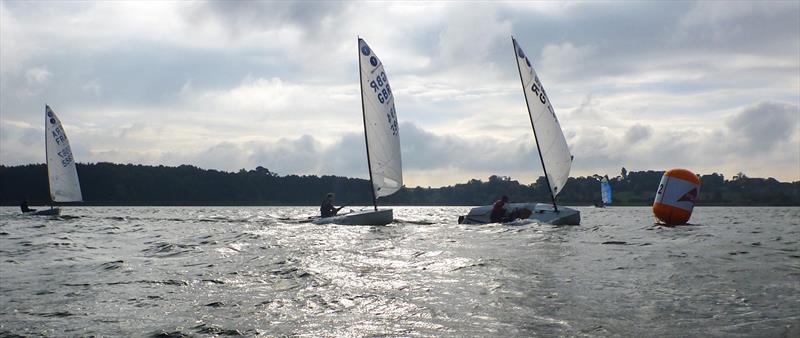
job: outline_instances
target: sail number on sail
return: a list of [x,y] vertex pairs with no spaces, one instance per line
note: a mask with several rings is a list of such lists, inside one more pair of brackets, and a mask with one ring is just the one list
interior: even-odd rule
[[[57,152],[58,155],[61,159],[61,163],[63,167],[67,167],[73,160],[73,156],[71,151],[71,147],[67,144],[61,151]],[[65,134],[60,127],[56,127],[52,132],[53,140],[59,145],[63,145],[68,141]]]
[[[392,93],[385,72],[380,72],[375,79],[370,82],[370,86],[373,90],[381,104],[387,104]],[[393,135],[397,135],[398,131],[398,124],[396,115],[395,108],[392,106],[387,114],[388,123]]]
[[391,92],[385,72],[381,72],[376,78],[376,79],[370,82],[370,86],[374,91],[377,95],[379,102],[383,104],[387,102],[392,93]]
[[539,79],[537,75],[534,78],[534,82],[531,87],[531,91],[538,96],[541,103],[546,105],[553,118],[558,121],[551,104],[548,103],[548,98],[546,92]]
[[[542,104],[547,104],[547,95],[544,89],[539,80],[538,76],[537,76],[533,79],[535,79],[534,83],[532,85],[531,89],[539,98]],[[541,88],[541,93],[540,91]]]

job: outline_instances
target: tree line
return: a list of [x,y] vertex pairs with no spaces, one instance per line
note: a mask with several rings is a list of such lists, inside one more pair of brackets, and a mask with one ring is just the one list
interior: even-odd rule
[[[85,205],[221,205],[318,205],[328,191],[335,193],[339,204],[358,205],[372,204],[369,180],[336,176],[296,175],[281,176],[263,167],[235,172],[229,172],[184,165],[178,167],[101,163],[78,164],[77,168]],[[512,201],[539,202],[551,202],[544,176],[531,184],[523,184],[508,177],[492,175],[486,181],[473,179],[465,183],[436,188],[405,187],[393,195],[379,199],[380,205],[458,205],[469,206],[490,204],[500,196],[508,195]],[[701,184],[697,205],[744,206],[800,206],[800,181],[780,182],[772,178],[751,178],[741,173],[727,179],[721,174],[714,173],[700,176]],[[18,205],[24,198],[32,205],[45,205],[50,201],[46,166],[42,163],[18,166],[0,166],[0,205]],[[629,172],[623,167],[619,176],[609,178],[614,194],[614,205],[651,205],[663,171],[647,171]],[[592,205],[600,200],[599,175],[583,177],[571,177],[557,199],[558,204],[571,205]]]

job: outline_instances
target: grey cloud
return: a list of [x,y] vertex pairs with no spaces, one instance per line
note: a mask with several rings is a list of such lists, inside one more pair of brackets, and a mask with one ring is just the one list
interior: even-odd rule
[[346,6],[347,2],[321,1],[274,2],[246,1],[206,1],[198,4],[186,13],[188,21],[198,22],[208,18],[220,21],[223,27],[230,30],[232,34],[247,33],[255,30],[276,29],[286,25],[290,25],[305,31],[314,31],[325,17],[336,15]]
[[595,114],[593,108],[593,101],[592,103],[593,98],[591,92],[584,97],[579,106],[574,109],[565,115],[570,119],[577,119],[581,118],[594,117]]
[[[44,162],[45,154],[43,130],[26,126],[16,126],[6,123],[0,123],[0,163],[7,165],[13,165]],[[0,118],[4,118],[1,114]]]
[[[359,177],[367,177],[366,153],[363,134],[357,133],[347,133],[330,145],[324,147],[314,136],[306,135],[295,138],[285,138],[272,142],[252,142],[240,143],[222,142],[196,154],[187,154],[171,153],[163,156],[164,160],[177,164],[187,163],[209,168],[232,170],[262,166],[281,174],[329,174]],[[405,170],[427,170],[446,169],[480,171],[493,171],[501,174],[523,170],[535,170],[538,160],[532,139],[503,142],[496,139],[486,138],[475,140],[451,136],[439,136],[405,121],[400,125],[403,166]]]
[[[368,173],[368,167],[366,163],[366,148],[364,142],[364,135],[361,133],[349,133],[342,135],[341,139],[337,141],[331,146],[324,150],[324,156],[320,156],[322,161],[319,172],[343,175],[349,175],[355,177],[367,177]],[[401,131],[401,140],[402,138],[402,129]]]
[[274,143],[262,143],[261,146],[256,148],[250,158],[250,163],[263,163],[261,165],[275,172],[286,174],[306,174],[317,173],[319,168],[319,164],[325,159],[318,143],[311,135],[304,135],[296,139],[282,139]]
[[27,128],[24,132],[19,138],[20,143],[25,146],[30,146],[35,144],[39,142],[43,138],[42,131],[34,128]]
[[[436,4],[437,10],[415,12],[397,25],[386,25],[380,15],[361,17],[355,9],[363,3],[337,2],[229,2],[179,3],[176,13],[161,13],[182,28],[186,18],[201,26],[213,20],[213,25],[189,30],[200,41],[218,38],[217,27],[235,36],[221,44],[181,43],[179,31],[172,37],[151,37],[128,33],[119,43],[108,37],[131,28],[124,25],[98,27],[115,34],[90,35],[74,41],[70,31],[60,34],[57,24],[76,18],[71,12],[92,10],[92,3],[47,3],[5,1],[1,4],[19,25],[3,31],[19,41],[44,41],[35,52],[14,50],[16,44],[0,44],[4,59],[20,54],[18,71],[4,72],[0,82],[0,117],[40,125],[43,102],[53,104],[65,123],[81,127],[69,133],[75,148],[90,147],[78,161],[100,160],[186,163],[231,170],[261,165],[277,171],[366,176],[363,135],[352,132],[352,122],[313,106],[303,125],[337,125],[301,140],[296,134],[312,132],[282,127],[302,110],[295,105],[264,121],[262,110],[246,115],[224,105],[213,108],[179,94],[186,82],[197,95],[238,87],[244,78],[277,78],[296,85],[312,101],[320,98],[338,112],[351,110],[345,103],[320,96],[315,86],[357,85],[352,35],[355,31],[371,29],[369,40],[387,63],[402,115],[416,122],[400,126],[405,166],[412,170],[442,169],[506,172],[509,168],[538,170],[538,160],[530,138],[501,142],[487,130],[512,133],[504,114],[523,105],[508,34],[513,32],[531,57],[554,101],[562,107],[578,107],[571,111],[557,108],[576,159],[576,173],[609,166],[648,169],[679,162],[704,164],[716,155],[743,166],[761,149],[793,154],[797,149],[797,106],[783,107],[773,101],[795,101],[798,67],[800,3],[637,2],[617,4],[591,2],[570,4],[568,10],[553,14],[500,3]],[[42,160],[37,148],[42,137],[21,138],[3,126],[2,164],[15,164]],[[758,100],[774,102],[747,108],[709,127],[707,116]],[[248,144],[240,140],[208,146],[223,139],[253,139],[262,133],[283,137],[285,141]],[[126,137],[115,137],[137,122],[163,127],[157,136],[147,136],[148,129],[129,130]],[[260,41],[265,30],[279,38],[294,38],[299,31],[304,41]],[[573,61],[547,64],[541,57],[571,56]],[[676,120],[686,121],[665,131],[662,118]],[[450,127],[447,134],[432,133],[427,126]],[[777,159],[796,166],[795,157]],[[482,131],[485,138],[463,136]],[[38,67],[52,74],[25,71]],[[707,130],[694,130],[696,121]],[[379,13],[383,4],[369,8]],[[171,158],[157,157],[169,150]],[[458,124],[471,119],[482,123]],[[142,21],[121,19],[131,25]],[[189,153],[206,146],[206,152]],[[190,143],[194,150],[179,148]]]
[[468,139],[450,135],[440,136],[425,130],[409,122],[403,122],[401,126],[401,143],[403,151],[404,168],[424,170],[454,168],[473,171],[496,171],[500,173],[528,169],[532,167],[533,163],[539,163],[532,139],[503,142],[492,138]]
[[240,170],[244,163],[247,163],[247,156],[248,152],[245,146],[229,142],[222,142],[211,147],[197,155],[193,161],[197,166],[205,168],[222,168],[233,171],[239,166]]
[[[569,15],[549,16],[545,13],[506,13],[514,22],[514,29],[523,46],[569,46],[592,49],[591,57],[555,69],[547,68],[537,69],[547,81],[557,80],[562,83],[580,85],[592,81],[601,81],[649,72],[668,74],[677,70],[689,70],[693,76],[705,76],[704,80],[716,86],[739,83],[741,73],[719,68],[715,62],[729,60],[737,56],[780,58],[796,58],[800,42],[797,38],[797,26],[800,22],[800,5],[796,2],[785,2],[778,5],[774,2],[716,2],[700,1],[695,3],[687,2],[627,2],[623,4],[612,4],[593,2],[575,4],[570,10]],[[688,17],[715,17],[727,7],[753,7],[753,10],[740,10],[734,15],[714,20],[684,19]],[[601,87],[604,91],[618,91],[613,82]],[[708,37],[715,31],[724,32],[725,38]],[[536,49],[528,47],[528,55],[536,55]],[[540,60],[533,56],[534,66],[541,65]],[[670,90],[662,81],[659,90]],[[704,85],[695,80],[687,86]],[[682,91],[686,86],[673,86]],[[745,64],[738,68],[749,67]]]
[[782,142],[791,141],[791,136],[798,132],[798,120],[800,113],[796,105],[773,102],[763,102],[753,106],[745,108],[728,119],[726,124],[732,135],[741,140],[740,145],[751,151],[770,151],[778,144]]
[[638,142],[644,141],[648,139],[652,135],[653,131],[651,127],[639,124],[636,124],[628,129],[625,134],[624,138],[627,143],[634,144]]
[[731,50],[752,49],[760,48],[765,49],[777,49],[786,52],[796,52],[798,44],[797,35],[797,25],[800,20],[800,3],[793,1],[738,1],[730,2],[696,1],[679,20],[677,36],[681,38],[716,47],[723,47]]
[[449,64],[472,65],[486,62],[492,54],[503,46],[509,48],[511,28],[511,23],[496,16],[496,7],[479,4],[475,6],[457,6],[450,10],[451,15],[447,20],[447,24],[442,29],[438,38],[438,51],[443,64]]

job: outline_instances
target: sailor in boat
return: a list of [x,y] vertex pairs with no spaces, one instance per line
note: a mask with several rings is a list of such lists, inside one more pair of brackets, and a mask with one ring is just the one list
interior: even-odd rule
[[526,208],[516,208],[510,212],[506,209],[509,204],[509,199],[505,194],[501,198],[494,203],[490,216],[490,221],[493,223],[502,223],[511,222],[517,219],[526,219],[530,217],[533,212]]
[[20,204],[21,211],[24,213],[33,212],[37,210],[29,208],[27,199],[23,199]]
[[335,216],[344,206],[337,208],[333,205],[335,197],[334,193],[328,193],[320,208],[320,212],[322,218]]
[[508,203],[509,199],[506,195],[503,195],[500,200],[496,201],[493,206],[490,217],[491,222],[495,223],[499,223],[507,221],[507,216],[506,218],[507,211],[505,207]]

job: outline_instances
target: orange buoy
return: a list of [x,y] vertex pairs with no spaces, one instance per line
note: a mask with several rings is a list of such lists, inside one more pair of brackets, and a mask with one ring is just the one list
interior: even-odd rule
[[673,226],[687,223],[691,216],[696,199],[699,194],[700,182],[699,178],[689,170],[681,169],[671,169],[663,175],[658,188],[653,206],[653,213],[658,220],[666,225]]

